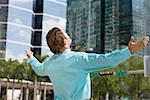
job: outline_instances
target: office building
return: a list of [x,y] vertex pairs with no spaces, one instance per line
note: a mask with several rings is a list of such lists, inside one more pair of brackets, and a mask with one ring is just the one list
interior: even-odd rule
[[101,36],[97,34],[100,34],[100,16],[101,18],[100,11],[100,4],[99,0],[72,0],[74,1],[68,0],[67,3],[67,26],[66,31],[71,37],[73,41],[72,42],[72,49],[75,50],[82,48],[86,49],[90,48],[94,48],[92,49],[96,50],[97,46],[101,46],[100,45],[96,45],[96,39],[99,39],[100,37]]
[[[68,3],[67,10],[67,27],[66,31],[69,33],[73,40],[72,48],[74,49],[78,49],[80,47],[89,48],[93,48],[95,52],[100,51],[101,53],[106,52],[110,52],[116,49],[121,49],[126,47],[127,46],[131,36],[134,36],[138,41],[144,34],[145,36],[147,32],[150,32],[150,14],[149,16],[150,10],[149,11],[150,5],[150,1],[146,0],[72,0],[74,1],[68,0],[67,5]],[[148,53],[149,49],[145,49]]]

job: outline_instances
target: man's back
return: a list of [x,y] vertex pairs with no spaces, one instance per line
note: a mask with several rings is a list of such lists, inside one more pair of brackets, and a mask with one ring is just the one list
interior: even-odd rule
[[100,70],[102,70],[106,68],[110,68],[125,60],[131,56],[131,54],[127,47],[126,49],[121,50],[119,51],[115,51],[109,54],[105,54],[101,55],[102,54],[90,54],[79,52],[73,52],[69,49],[66,49],[63,53],[54,55],[41,64],[33,57],[30,58],[30,62],[34,71],[39,75],[42,76],[49,76],[53,84],[54,90],[55,99],[58,100],[82,100],[89,99],[90,97],[91,90],[90,89],[90,81],[89,72]]
[[[48,59],[46,68],[47,74],[50,78],[52,82],[54,85],[55,96],[56,98],[60,98],[60,100],[77,100],[82,98],[83,99],[89,99],[90,97],[90,81],[89,74],[83,70],[82,70],[77,66],[81,65],[79,64],[77,58],[76,60],[77,54],[77,53],[69,51],[71,50],[66,50],[64,53],[60,54],[54,55]],[[83,90],[87,91],[86,94],[86,98],[83,96],[81,95],[84,95],[83,92],[84,94]]]

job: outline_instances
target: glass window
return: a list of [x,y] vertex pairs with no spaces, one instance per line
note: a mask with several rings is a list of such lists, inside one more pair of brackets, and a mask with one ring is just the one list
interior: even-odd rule
[[65,18],[66,16],[66,3],[61,2],[57,1],[53,2],[55,1],[52,2],[52,0],[44,0],[44,13],[49,14],[55,16],[57,16]]
[[32,9],[33,5],[33,0],[9,0],[9,4],[15,6],[24,8],[32,10],[33,8]]
[[14,8],[10,6],[9,9],[8,18],[8,22],[10,22],[22,25],[26,25],[27,27],[31,27],[32,25],[31,26],[32,22],[32,12],[26,11],[20,9]]
[[9,24],[8,25],[7,31],[7,35],[6,50],[6,56],[7,60],[9,58],[21,60],[26,57],[25,56],[24,54],[25,50],[30,50],[31,44],[30,46],[31,36],[31,31],[30,29],[22,28],[22,27]]
[[14,25],[8,24],[7,31],[7,40],[11,40],[19,42],[28,43],[30,44],[31,38],[31,32],[33,32],[29,29],[22,27]]
[[132,0],[132,2],[133,6],[132,4],[133,8],[135,7],[139,8],[143,8],[143,0]]
[[65,32],[66,23],[66,19],[59,17],[55,18],[57,17],[43,16],[43,31],[47,31],[46,32],[50,30],[50,29],[54,27],[58,27],[63,29]]
[[8,15],[7,32],[6,52],[6,58],[11,58],[20,60],[24,58],[26,58],[25,57],[24,53],[26,49],[29,49],[30,51],[31,44],[31,40],[32,24],[32,15],[33,9],[32,11],[33,0],[9,0]]
[[25,54],[25,50],[30,50],[30,46],[19,44],[16,43],[11,41],[7,41],[6,46],[7,44],[6,51],[6,59],[11,59],[9,58],[14,59],[19,59],[17,60],[21,61],[26,58]]

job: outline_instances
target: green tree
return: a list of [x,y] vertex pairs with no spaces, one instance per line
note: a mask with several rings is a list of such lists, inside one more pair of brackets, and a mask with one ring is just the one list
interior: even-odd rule
[[[146,97],[147,97],[148,91],[149,90],[148,79],[143,76],[143,74],[139,75],[135,74],[137,75],[129,75],[122,77],[114,76],[110,76],[102,77],[98,79],[94,79],[92,83],[93,83],[94,95],[95,98],[104,98],[104,97],[108,92],[110,95],[110,97],[116,97],[121,98],[119,97],[124,96],[136,99],[136,100],[140,98],[142,95]],[[116,67],[111,69],[103,70],[106,71],[116,71],[121,69],[128,70],[132,70],[143,69],[143,62],[142,58],[138,57],[131,57],[131,58],[124,62],[120,64]]]

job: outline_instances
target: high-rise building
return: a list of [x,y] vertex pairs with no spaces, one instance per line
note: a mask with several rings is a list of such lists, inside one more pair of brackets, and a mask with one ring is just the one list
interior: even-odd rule
[[[132,29],[132,7],[131,0],[125,0],[127,1],[121,0],[76,0],[72,1],[68,0],[67,5],[68,3],[67,12],[67,31],[71,36],[73,40],[72,48],[75,49],[79,47],[80,46],[82,46],[86,48],[92,48],[95,50],[94,51],[102,53],[111,51],[115,49],[119,49],[125,47],[123,46],[127,46],[127,42],[129,39],[131,35]],[[128,6],[128,9],[124,8]]]
[[[145,35],[150,32],[150,9],[149,11],[150,7],[150,0],[132,0],[132,13],[133,29],[133,34],[137,40],[141,40],[139,39]],[[148,44],[148,46],[144,49],[144,53],[150,55],[150,44]],[[142,51],[141,53],[143,54]]]
[[[25,50],[29,50],[32,46],[32,50],[37,53],[34,54],[39,54],[45,55],[49,53],[50,51],[47,45],[45,38],[45,36],[50,29],[57,26],[65,30],[65,26],[66,22],[65,18],[66,16],[66,3],[65,1],[37,0],[0,0],[0,53],[1,51],[0,56],[6,59],[17,59],[21,61],[25,58],[24,54],[23,54]],[[6,37],[6,33],[7,35],[7,40]]]
[[[128,45],[128,42],[131,36],[133,36],[138,40],[148,32],[150,32],[150,29],[147,27],[150,27],[150,14],[149,16],[150,11],[148,10],[150,7],[150,1],[146,0],[105,0],[105,45],[105,52],[108,52],[116,49],[120,49],[123,48]],[[148,53],[149,49],[150,49],[149,46],[144,50]],[[150,55],[150,52],[149,53]]]
[[105,52],[109,52],[116,49],[120,49],[123,48],[128,45],[128,42],[131,36],[132,30],[132,0],[105,0]]
[[[6,23],[4,24],[1,23],[7,22],[8,14],[8,7],[7,6],[3,6],[4,4],[8,4],[8,0],[0,0],[0,40],[6,40],[7,25]],[[5,58],[6,43],[5,41],[4,41],[0,41],[0,58]]]
[[[90,47],[95,49],[95,51],[98,45],[99,45],[101,52],[103,51],[108,52],[112,51],[116,49],[121,49],[126,47],[131,36],[133,35],[137,39],[141,38],[145,33],[150,32],[150,14],[149,16],[150,10],[149,11],[150,5],[150,1],[146,0],[78,0],[70,2],[70,0],[68,0],[67,15],[67,31],[71,36],[73,40],[73,44],[72,47],[74,48],[79,46],[77,45],[81,45],[86,47],[86,48]],[[146,51],[150,51],[148,46],[146,50]],[[101,26],[104,25],[104,27]],[[100,40],[102,41],[97,41]]]
[[[30,43],[31,37],[30,39],[31,33],[30,35],[32,28],[30,27],[31,23],[32,15],[32,10],[26,9],[31,7],[32,3],[31,3],[26,6],[27,5],[23,4],[27,2],[20,3],[19,1],[11,0],[0,0],[0,27],[1,25],[0,30],[1,30],[0,34],[3,34],[0,37],[0,48],[3,52],[3,58],[6,59],[12,58],[13,59],[18,59],[20,62],[23,58],[22,56],[21,58],[21,53],[25,52],[23,51],[29,49],[31,45],[27,43]],[[20,55],[19,53],[20,51]]]
[[101,18],[100,9],[100,4],[99,0],[72,0],[74,1],[68,0],[67,3],[67,26],[66,31],[71,37],[73,41],[72,42],[72,48],[73,50],[81,48],[83,48],[83,47],[87,49],[88,48],[93,48],[95,51],[97,48],[99,47],[96,47],[101,45],[96,45],[96,40],[97,42],[98,37],[100,37],[100,16]]

